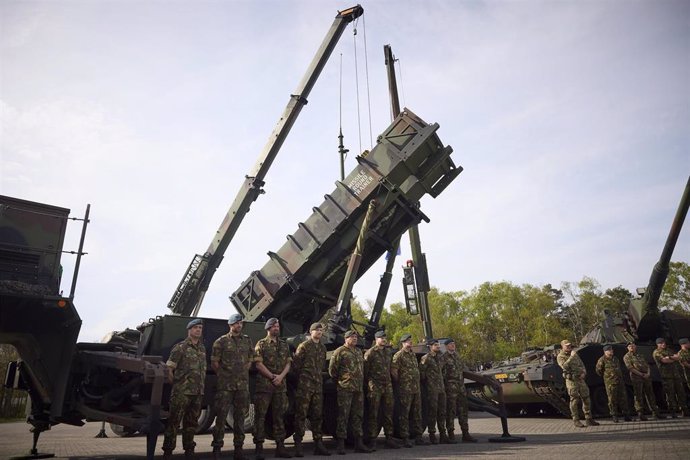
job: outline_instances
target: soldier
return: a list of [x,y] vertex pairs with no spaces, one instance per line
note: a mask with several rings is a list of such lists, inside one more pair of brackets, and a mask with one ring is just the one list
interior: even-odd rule
[[435,434],[437,425],[441,443],[449,443],[448,437],[446,431],[446,396],[442,372],[440,345],[438,340],[433,339],[429,341],[430,351],[421,358],[420,367],[420,375],[424,390],[424,395],[427,409],[426,416],[426,425],[428,429],[430,444],[436,444],[439,442]]
[[584,364],[576,352],[573,351],[572,344],[566,339],[561,342],[562,349],[557,358],[557,363],[563,370],[563,374],[570,399],[570,408],[575,427],[581,428],[585,426],[580,422],[579,415],[579,409],[581,404],[585,417],[587,426],[597,426],[600,424],[594,420],[591,413],[589,389],[585,381],[586,371]]
[[297,347],[293,362],[293,368],[299,378],[295,398],[295,430],[294,437],[296,457],[303,457],[302,442],[305,432],[306,419],[308,413],[314,442],[314,454],[327,456],[331,455],[324,445],[322,439],[323,395],[323,377],[322,373],[326,362],[326,348],[320,341],[323,334],[323,325],[319,323],[313,323],[309,330],[310,336]]
[[337,453],[341,455],[345,454],[345,440],[347,436],[348,421],[351,422],[352,433],[355,440],[355,452],[368,453],[372,451],[362,441],[363,432],[362,426],[363,410],[363,367],[364,361],[362,351],[356,346],[358,341],[358,333],[352,329],[344,333],[345,344],[335,350],[329,364],[329,374],[337,382],[337,398],[338,408],[336,433],[337,443]]
[[645,397],[652,413],[654,420],[659,419],[665,419],[666,417],[660,414],[656,402],[652,384],[650,367],[644,358],[636,353],[637,348],[635,342],[628,342],[627,347],[628,351],[624,357],[624,363],[629,371],[634,393],[635,408],[641,421],[647,421],[644,411],[645,407]]
[[[463,442],[477,442],[477,438],[472,437],[469,433],[468,414],[468,405],[466,389],[464,383],[464,378],[465,374],[470,374],[469,370],[464,364],[457,353],[455,341],[451,338],[443,340],[447,351],[441,356],[442,372],[446,394],[446,424],[448,439],[448,443],[453,444],[457,442],[454,435],[455,427],[455,418],[457,414],[461,429]],[[479,381],[484,381],[478,374],[470,373]],[[496,386],[498,382],[490,382],[485,383]]]
[[666,399],[668,409],[672,418],[677,418],[678,413],[682,414],[683,409],[687,411],[685,390],[682,383],[679,366],[677,363],[680,359],[678,354],[673,354],[667,349],[667,345],[664,338],[656,338],[657,349],[653,353],[653,357],[659,370],[662,380],[663,389]]
[[213,345],[211,359],[211,366],[218,376],[214,404],[215,424],[213,430],[213,458],[218,460],[222,448],[227,415],[231,406],[233,409],[233,426],[234,460],[241,460],[245,458],[243,454],[244,430],[244,419],[249,407],[249,383],[248,372],[254,360],[254,353],[251,339],[246,335],[242,335],[243,321],[242,315],[236,313],[231,315],[228,321],[230,331],[216,340]]
[[402,347],[393,357],[391,368],[391,374],[398,387],[398,398],[400,403],[399,422],[399,428],[404,447],[409,448],[413,447],[410,437],[414,438],[417,445],[426,445],[422,435],[424,430],[422,426],[421,415],[421,398],[419,369],[415,353],[412,349],[412,338],[410,334],[404,334],[400,340]]
[[687,338],[681,338],[678,343],[681,345],[681,349],[678,354],[679,358],[679,362],[682,366],[686,384],[690,390],[690,340]]
[[389,448],[397,449],[401,447],[400,443],[394,438],[392,416],[394,409],[394,398],[390,372],[392,356],[390,349],[387,345],[387,337],[385,331],[376,331],[375,336],[375,344],[364,355],[364,374],[368,389],[367,399],[368,407],[368,447],[374,451],[376,447],[376,440],[380,430],[379,421],[379,412],[382,411],[383,427],[386,441],[385,446]]
[[255,366],[260,375],[256,378],[255,397],[255,418],[254,441],[256,446],[255,455],[256,460],[264,460],[263,443],[265,439],[265,420],[269,405],[272,409],[273,433],[276,444],[276,457],[292,458],[284,445],[286,434],[284,423],[284,415],[288,405],[285,378],[291,367],[291,356],[287,342],[279,336],[281,330],[278,318],[269,318],[265,324],[267,336],[256,343],[255,350]]
[[604,355],[600,357],[596,364],[596,373],[604,378],[605,387],[608,398],[609,410],[614,424],[619,422],[619,416],[623,415],[625,421],[632,421],[628,412],[627,397],[620,362],[614,355],[613,349],[611,345],[606,345],[603,347]]
[[183,425],[182,432],[182,440],[186,460],[194,459],[194,436],[198,426],[198,421],[201,409],[201,401],[203,396],[206,371],[206,351],[202,341],[203,323],[202,319],[193,319],[187,325],[187,338],[174,346],[166,363],[170,374],[170,378],[173,382],[171,394],[168,423],[164,435],[163,450],[164,454],[163,459],[168,460],[172,458],[172,452],[175,448],[178,427],[181,421]]

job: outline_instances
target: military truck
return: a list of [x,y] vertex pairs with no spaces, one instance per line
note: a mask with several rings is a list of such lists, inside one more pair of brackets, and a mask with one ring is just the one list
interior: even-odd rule
[[[608,415],[608,403],[603,380],[595,371],[596,362],[603,354],[603,345],[608,344],[613,345],[614,353],[621,361],[627,350],[627,342],[634,341],[637,345],[637,352],[645,357],[651,368],[653,383],[658,402],[662,407],[666,404],[662,395],[661,380],[652,356],[656,338],[664,336],[670,349],[679,349],[678,339],[690,336],[690,316],[668,310],[660,311],[658,304],[668,273],[670,260],[690,205],[690,178],[681,199],[668,236],[659,260],[653,268],[647,288],[636,290],[639,297],[631,300],[627,312],[622,315],[614,315],[606,310],[602,320],[582,338],[577,351],[587,369],[586,381],[590,389],[592,404],[595,415]],[[508,411],[511,415],[549,413],[557,412],[570,417],[567,392],[560,368],[554,359],[560,350],[560,344],[541,349],[528,350],[520,357],[509,360],[482,373],[488,376],[492,376],[501,382]],[[468,390],[476,397],[495,404],[496,396],[487,386],[476,383],[468,383]],[[623,372],[627,387],[631,386],[628,372]]]

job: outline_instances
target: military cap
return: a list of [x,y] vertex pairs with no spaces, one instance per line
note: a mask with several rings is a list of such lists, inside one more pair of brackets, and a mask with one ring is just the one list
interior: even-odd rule
[[603,351],[605,351],[612,350],[612,346],[609,344],[603,346]]
[[273,317],[267,320],[265,324],[265,330],[267,330],[274,326],[275,324],[279,323],[279,320],[277,318]]
[[400,339],[400,343],[405,342],[409,340],[411,340],[412,337],[411,334],[407,333],[409,334],[404,334]]
[[344,337],[347,338],[348,338],[354,335],[357,336],[359,336],[358,335],[357,331],[353,330],[349,330],[345,332]]
[[197,325],[202,325],[203,327],[203,320],[199,318],[197,318],[192,320],[187,324],[186,329],[188,330]]
[[430,346],[436,344],[440,343],[439,342],[439,340],[435,339],[431,339],[427,341],[427,344]]
[[323,329],[323,325],[320,323],[317,322],[310,325],[309,332],[311,332],[319,329]]
[[572,345],[570,341],[566,339],[565,339],[561,341],[561,347],[566,347],[564,346]]
[[678,343],[681,345],[685,344],[690,343],[690,340],[687,338],[683,338],[679,339]]
[[448,345],[452,343],[455,343],[454,339],[450,338],[447,338],[441,341],[441,343],[445,345]]
[[234,324],[238,322],[243,321],[243,317],[241,314],[237,313],[230,315],[228,322],[230,325]]
[[656,339],[656,344],[666,343],[666,340],[664,338],[660,337]]
[[635,342],[629,341],[631,342],[627,342],[627,346],[636,345]]
[[387,336],[385,331],[381,330],[375,333],[375,338],[386,338]]

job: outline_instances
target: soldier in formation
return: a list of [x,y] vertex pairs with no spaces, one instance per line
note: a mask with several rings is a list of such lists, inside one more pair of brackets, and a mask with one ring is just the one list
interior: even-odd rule
[[685,379],[686,386],[690,389],[690,340],[687,338],[681,338],[678,343],[681,345],[681,349],[678,353],[679,358],[679,362],[682,366],[683,372]]
[[276,444],[276,457],[291,458],[291,454],[285,449],[284,442],[286,435],[284,423],[284,415],[288,407],[287,392],[285,378],[290,369],[292,358],[287,342],[280,335],[280,326],[278,318],[270,318],[265,322],[266,337],[258,341],[255,347],[255,366],[260,375],[257,377],[254,398],[256,418],[254,430],[255,456],[256,460],[264,460],[263,443],[265,439],[265,419],[270,405],[272,410],[273,434]]
[[324,445],[322,439],[323,387],[323,377],[322,373],[326,362],[326,347],[320,342],[323,334],[323,324],[314,322],[309,329],[309,337],[303,342],[298,345],[293,361],[293,369],[298,377],[298,382],[295,397],[295,430],[294,437],[296,457],[303,457],[302,442],[305,433],[306,419],[308,415],[314,442],[314,454],[326,456],[331,455]]
[[[430,351],[421,358],[420,365],[420,373],[421,379],[424,389],[424,396],[426,400],[426,424],[429,435],[429,440],[431,444],[444,443],[450,443],[446,431],[446,396],[444,382],[442,372],[442,366],[439,340],[433,339],[429,342]],[[436,426],[438,429],[440,439],[436,439]]]
[[163,450],[164,454],[163,459],[170,460],[176,445],[177,432],[180,422],[182,422],[182,440],[186,460],[193,459],[195,446],[194,436],[198,426],[198,421],[201,409],[201,401],[203,397],[206,371],[206,351],[202,340],[203,324],[202,319],[193,319],[187,325],[187,338],[174,346],[166,363],[170,373],[170,378],[173,382],[170,403],[168,422],[164,434]]
[[654,420],[667,418],[660,414],[656,401],[652,385],[650,368],[646,360],[636,352],[638,346],[633,342],[628,342],[627,347],[628,351],[624,357],[624,364],[629,371],[634,393],[634,400],[635,408],[641,421],[647,421],[645,414],[645,399],[649,406]]
[[573,349],[572,344],[567,339],[561,342],[562,349],[557,358],[558,365],[562,368],[570,400],[570,409],[575,427],[581,428],[585,426],[580,422],[579,413],[580,406],[582,406],[586,421],[586,426],[597,426],[600,424],[594,420],[591,413],[589,389],[585,381],[586,371],[584,364],[578,355]]
[[341,455],[345,454],[345,440],[347,436],[348,421],[350,422],[355,442],[355,452],[368,453],[372,451],[363,443],[362,421],[363,417],[363,372],[364,360],[362,352],[357,346],[358,338],[358,333],[352,329],[344,333],[345,344],[335,350],[329,364],[329,374],[337,382],[337,400],[338,408],[336,433],[337,445],[337,453]]
[[596,364],[595,370],[597,374],[603,377],[608,398],[608,402],[610,414],[614,423],[619,423],[619,416],[623,416],[625,421],[633,421],[628,412],[627,395],[620,362],[614,354],[613,349],[611,345],[606,345],[603,347],[604,355],[600,357]]
[[423,431],[421,416],[421,400],[420,377],[419,369],[415,353],[412,349],[412,338],[410,334],[404,334],[400,340],[402,347],[393,357],[391,368],[391,375],[397,386],[400,405],[399,420],[399,427],[404,447],[409,448],[414,447],[411,438],[415,440],[415,444],[420,445],[426,444],[422,437]]
[[217,375],[217,384],[213,407],[215,418],[215,424],[213,428],[213,458],[218,459],[222,450],[227,415],[231,407],[233,416],[234,450],[234,460],[241,460],[245,458],[243,454],[244,430],[244,421],[250,405],[249,384],[249,370],[254,360],[254,350],[250,338],[242,333],[243,323],[242,315],[235,313],[228,320],[229,332],[216,340],[213,345],[211,357],[211,366]]
[[442,372],[446,394],[446,423],[448,442],[453,444],[457,442],[454,435],[455,425],[455,417],[457,416],[461,429],[463,442],[478,442],[475,438],[470,435],[468,421],[468,407],[467,394],[464,382],[464,374],[469,371],[461,359],[456,349],[456,343],[451,337],[443,342],[446,347],[446,352],[441,356]]
[[678,414],[682,416],[682,411],[688,411],[685,390],[681,378],[681,373],[678,354],[674,354],[668,349],[664,338],[656,338],[657,349],[653,353],[653,357],[659,370],[662,380],[662,384],[666,399],[669,412],[672,418],[677,418]]
[[368,422],[367,445],[372,450],[376,450],[376,440],[380,431],[379,414],[381,418],[385,437],[385,447],[397,449],[402,446],[394,436],[392,415],[394,410],[394,397],[391,376],[391,368],[392,354],[391,349],[387,344],[387,337],[385,331],[376,331],[375,336],[375,343],[364,355],[364,374],[367,387]]

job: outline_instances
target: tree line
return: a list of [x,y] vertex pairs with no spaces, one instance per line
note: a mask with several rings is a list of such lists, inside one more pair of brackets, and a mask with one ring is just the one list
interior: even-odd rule
[[[609,310],[613,315],[625,313],[634,294],[620,286],[604,290],[596,279],[588,276],[577,282],[563,282],[557,289],[550,284],[538,286],[528,284],[516,285],[508,281],[482,283],[470,291],[445,292],[433,287],[429,294],[429,304],[434,337],[454,337],[461,345],[458,350],[468,364],[495,362],[518,356],[529,347],[542,347],[555,344],[564,339],[574,340],[576,344],[597,323],[603,319],[604,310]],[[660,309],[669,309],[690,315],[690,264],[683,262],[671,262],[669,274],[659,301]],[[424,338],[421,317],[409,315],[403,303],[394,303],[382,312],[381,323],[385,328],[394,345],[404,333],[411,333],[417,342]],[[353,315],[357,321],[365,321],[371,311],[371,305],[364,307],[357,302],[353,302]]]

